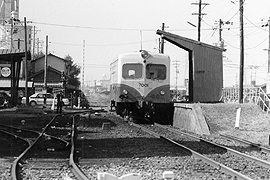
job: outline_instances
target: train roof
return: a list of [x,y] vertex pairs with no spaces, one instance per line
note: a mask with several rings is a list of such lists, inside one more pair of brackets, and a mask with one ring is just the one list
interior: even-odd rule
[[[128,58],[132,59],[132,58],[136,59],[134,58],[138,59],[136,58],[141,57],[141,52],[132,52],[130,53],[125,53],[121,54],[115,59],[110,63],[112,63],[119,59],[123,59]],[[165,54],[152,52],[148,52],[150,55],[151,56],[155,58],[166,59],[170,59],[169,55]]]
[[[127,57],[131,58],[134,57],[138,57],[138,55],[141,56],[141,52],[133,52],[131,53],[127,53],[121,54],[117,57],[119,58],[123,58]],[[165,54],[158,53],[152,52],[147,52],[152,56],[158,58],[169,58],[169,55]]]

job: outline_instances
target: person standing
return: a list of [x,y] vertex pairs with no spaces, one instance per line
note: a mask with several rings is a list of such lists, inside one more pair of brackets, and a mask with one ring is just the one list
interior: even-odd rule
[[57,113],[60,113],[61,115],[62,111],[63,101],[62,102],[63,96],[62,92],[59,92],[57,95]]

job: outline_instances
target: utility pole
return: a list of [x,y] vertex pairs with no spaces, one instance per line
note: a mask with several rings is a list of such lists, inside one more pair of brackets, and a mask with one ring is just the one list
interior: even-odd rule
[[37,53],[39,56],[39,38],[37,38]]
[[244,68],[244,37],[243,20],[243,0],[241,0],[239,1],[240,9],[239,7],[240,11],[240,72],[239,76],[240,74],[239,81],[239,103],[243,103],[243,84]]
[[44,70],[44,90],[47,91],[47,70],[48,64],[47,66],[48,51],[48,35],[46,35],[46,39],[45,43],[46,43],[45,55]]
[[270,92],[270,16],[269,19],[266,25],[261,26],[264,27],[268,26],[269,30],[269,40],[268,49],[264,49],[268,51],[268,63],[267,78],[267,82],[266,93],[269,94]]
[[[256,72],[259,67],[260,66],[251,65],[247,67],[250,69],[251,73],[251,85],[255,86],[256,84]],[[253,68],[254,70],[255,75],[253,77]]]
[[32,59],[34,59],[35,47],[35,27],[34,25],[33,36],[33,53],[32,51],[33,55],[32,53]]
[[220,18],[218,22],[219,36],[219,46],[220,48],[224,48],[224,41],[222,37],[222,32],[224,28],[224,25],[231,25],[234,23],[229,21],[224,21],[221,19]]
[[[34,25],[33,36],[33,48],[32,52],[33,50],[32,55],[32,59],[34,59],[35,51],[36,48],[37,50],[37,56],[39,53],[39,39],[38,37],[36,41],[36,33],[41,30],[37,30],[35,26]],[[36,46],[37,44],[37,48]]]
[[[160,53],[162,53],[163,55],[164,51],[164,41],[163,37],[161,37],[160,48]],[[165,23],[162,23],[162,31],[166,30],[165,29]]]
[[24,22],[25,38],[25,91],[26,101],[26,105],[30,104],[29,103],[28,88],[28,70],[27,55],[27,28],[26,23],[27,25],[26,17],[24,17]]
[[176,99],[178,96],[178,75],[179,71],[178,66],[179,61],[177,59],[175,60],[174,60],[172,65],[174,65],[176,74],[175,79],[176,83],[175,84],[175,88],[176,94],[175,92]]
[[[44,43],[44,41],[39,40],[39,38],[37,38],[37,42],[36,43],[37,43],[37,54],[39,55],[40,54],[40,51],[42,51],[43,48],[43,43]],[[41,50],[40,50],[41,49]]]
[[207,6],[205,5],[209,5],[209,3],[202,3],[202,0],[199,0],[199,3],[192,3],[192,5],[198,5],[199,7],[198,13],[192,13],[192,15],[198,15],[198,41],[200,41],[201,31],[201,24],[202,16],[205,15],[206,15],[206,13],[202,13],[202,5]]
[[269,38],[268,51],[268,73],[270,73],[270,16],[268,22],[269,34]]
[[222,28],[223,22],[220,18],[219,21],[219,43],[221,48],[224,48],[224,42],[222,38],[222,31],[223,29]]
[[82,72],[82,87],[81,85],[83,92],[84,90],[84,65],[85,51],[85,40],[83,40],[83,59]]

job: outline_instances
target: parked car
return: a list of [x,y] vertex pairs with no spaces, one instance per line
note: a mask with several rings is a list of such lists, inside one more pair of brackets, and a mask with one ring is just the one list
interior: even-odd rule
[[6,108],[10,107],[11,96],[4,91],[0,91],[0,108]]
[[[56,95],[54,98],[53,94],[49,93],[36,93],[32,95],[29,98],[29,105],[33,106],[38,105],[43,105],[44,103],[44,99],[46,96],[46,105],[52,105],[54,101],[55,106],[57,103]],[[69,105],[69,100],[67,98],[63,98],[63,104],[65,105]],[[22,104],[26,104],[26,97],[23,97],[22,100]]]

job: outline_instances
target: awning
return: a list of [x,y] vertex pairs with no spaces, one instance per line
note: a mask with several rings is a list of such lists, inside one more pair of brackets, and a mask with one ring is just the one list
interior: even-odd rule
[[[14,58],[15,61],[19,61],[23,60],[21,58],[25,57],[25,52],[24,50],[16,49],[0,49],[0,59],[3,60],[7,61],[11,61],[11,58]],[[29,53],[27,53],[28,58],[31,57],[31,54]]]

